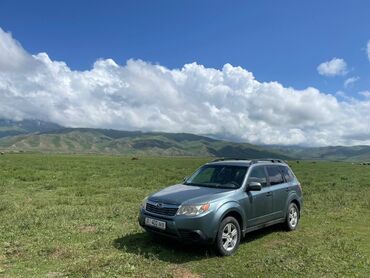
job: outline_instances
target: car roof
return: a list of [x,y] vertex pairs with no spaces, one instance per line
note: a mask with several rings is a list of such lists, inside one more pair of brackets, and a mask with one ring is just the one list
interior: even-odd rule
[[278,159],[255,159],[251,160],[245,159],[223,158],[221,159],[216,159],[206,164],[209,165],[222,165],[239,166],[243,166],[248,167],[252,165],[258,164],[259,165],[282,165],[286,166],[287,165],[284,160]]
[[249,160],[224,160],[220,161],[212,161],[206,164],[211,165],[222,165],[239,166],[247,166],[247,167],[251,165],[251,161]]

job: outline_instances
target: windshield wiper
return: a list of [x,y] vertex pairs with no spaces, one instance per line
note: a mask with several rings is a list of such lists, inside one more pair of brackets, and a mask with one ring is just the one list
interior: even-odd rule
[[185,182],[184,185],[198,186],[202,186],[202,184],[192,183]]
[[[241,186],[237,183],[232,181],[230,182],[229,182],[222,184],[218,184],[222,187],[229,188],[238,188]],[[228,186],[229,185],[231,186]]]
[[203,184],[195,183],[183,183],[186,185],[196,186],[203,187],[218,188],[219,186],[219,184],[213,184],[201,183]]

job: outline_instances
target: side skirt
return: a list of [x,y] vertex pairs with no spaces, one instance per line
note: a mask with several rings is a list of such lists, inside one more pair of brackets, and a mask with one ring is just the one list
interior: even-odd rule
[[259,229],[273,225],[280,223],[284,223],[285,222],[285,218],[278,218],[280,219],[273,220],[265,223],[250,227],[248,227],[244,230],[243,231],[243,236],[248,233]]

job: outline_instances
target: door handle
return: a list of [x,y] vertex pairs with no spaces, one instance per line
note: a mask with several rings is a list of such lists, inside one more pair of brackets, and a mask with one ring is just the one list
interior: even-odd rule
[[271,192],[267,192],[266,195],[267,197],[272,196],[272,193]]

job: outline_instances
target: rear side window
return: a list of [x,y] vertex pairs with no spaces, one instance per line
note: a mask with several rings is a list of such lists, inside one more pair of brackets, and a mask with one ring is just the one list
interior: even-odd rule
[[287,182],[291,182],[294,178],[294,176],[292,172],[288,167],[284,166],[280,166],[280,168],[286,181]]
[[268,173],[268,177],[269,179],[270,185],[275,185],[279,184],[284,183],[284,180],[281,172],[278,166],[267,166],[266,168]]
[[265,171],[263,166],[261,167],[254,167],[251,172],[248,178],[248,183],[251,182],[260,182],[263,187],[267,186],[267,179]]

